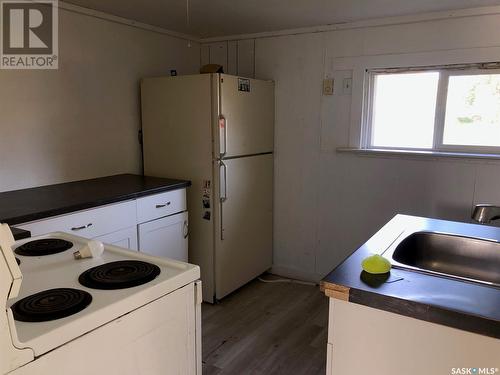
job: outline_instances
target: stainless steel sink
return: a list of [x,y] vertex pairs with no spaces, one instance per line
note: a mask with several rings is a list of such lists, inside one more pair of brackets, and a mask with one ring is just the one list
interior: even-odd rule
[[409,269],[417,271],[486,284],[500,287],[500,243],[492,240],[433,232],[422,231],[412,233],[406,236],[403,232],[398,239],[382,254],[389,259],[395,268]]

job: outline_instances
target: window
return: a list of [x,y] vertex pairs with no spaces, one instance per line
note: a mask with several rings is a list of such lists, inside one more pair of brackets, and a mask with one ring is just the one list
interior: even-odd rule
[[446,103],[443,143],[447,145],[461,145],[484,146],[500,147],[500,74],[485,74],[467,75],[459,75],[449,76]]
[[500,153],[500,70],[496,64],[478,64],[474,65],[418,69],[376,70],[368,71],[369,83],[368,87],[363,148],[372,149],[399,149],[483,153]]

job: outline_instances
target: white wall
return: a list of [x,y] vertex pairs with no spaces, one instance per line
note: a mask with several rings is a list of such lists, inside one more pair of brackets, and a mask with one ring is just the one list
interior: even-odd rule
[[[390,62],[392,54],[411,63],[419,52],[436,61],[448,55],[445,51],[456,57],[465,52],[479,59],[486,54],[493,55],[500,62],[500,53],[479,47],[500,47],[500,16],[488,15],[400,25],[371,27],[296,35],[259,38],[255,40],[255,78],[276,80],[276,127],[274,271],[285,275],[315,279],[325,275],[376,231],[396,213],[403,213],[464,221],[468,221],[473,204],[477,202],[500,203],[500,166],[499,162],[409,157],[369,157],[336,152],[337,147],[348,146],[351,120],[355,121],[361,113],[356,107],[361,99],[340,93],[341,78],[352,74],[349,62],[381,60],[375,55],[385,55]],[[321,96],[322,79],[327,76],[336,78],[336,95],[329,97]]]
[[170,69],[177,69],[179,74],[196,73],[199,68],[200,48],[195,42],[189,48],[187,41],[162,34],[60,9],[59,24],[60,56],[59,71],[10,71],[0,70],[0,191],[4,191],[28,187],[127,172],[140,173],[142,164],[137,135],[140,124],[140,104],[139,83],[140,77],[169,74]]
[[202,66],[206,64],[217,64],[223,66],[224,73],[229,74],[252,78],[255,76],[255,39],[248,39],[246,40],[235,40],[210,43],[203,44],[201,47],[201,53],[200,60]]

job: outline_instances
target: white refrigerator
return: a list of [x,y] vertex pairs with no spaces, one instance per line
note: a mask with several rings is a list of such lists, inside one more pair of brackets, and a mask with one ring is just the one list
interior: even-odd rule
[[222,74],[206,74],[142,79],[141,87],[144,174],[153,176],[192,180],[192,185],[188,190],[189,234],[189,261],[200,266],[204,301],[211,302],[221,299],[272,267],[273,153],[274,117],[274,83]]

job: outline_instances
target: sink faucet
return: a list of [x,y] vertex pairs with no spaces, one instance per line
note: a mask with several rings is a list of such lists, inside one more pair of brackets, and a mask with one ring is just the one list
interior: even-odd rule
[[472,216],[472,219],[482,224],[486,224],[494,220],[500,219],[500,207],[488,204],[480,204],[475,206]]

